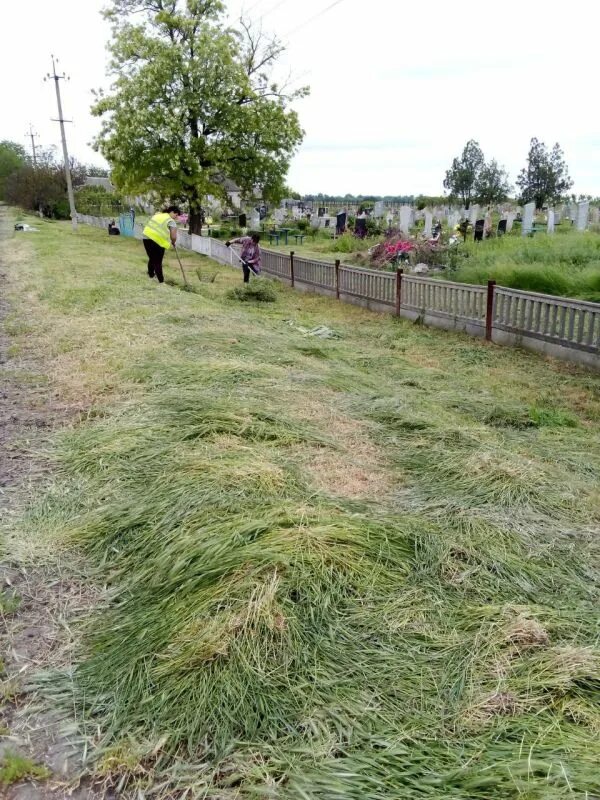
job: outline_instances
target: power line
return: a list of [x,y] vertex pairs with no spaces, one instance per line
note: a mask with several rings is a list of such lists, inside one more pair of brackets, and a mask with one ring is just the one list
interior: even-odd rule
[[276,5],[261,14],[261,20],[275,11],[279,8],[286,2],[289,0],[280,0]]
[[322,10],[315,15],[304,22],[284,35],[282,39],[286,39],[293,34],[305,27],[312,22],[319,18],[326,13],[342,2],[344,0],[336,0],[326,8]]

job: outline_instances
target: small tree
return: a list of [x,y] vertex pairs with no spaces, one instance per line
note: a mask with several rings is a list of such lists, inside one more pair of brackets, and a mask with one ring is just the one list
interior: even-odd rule
[[485,162],[483,153],[478,143],[472,139],[466,144],[460,157],[453,160],[451,168],[447,170],[443,185],[449,192],[451,197],[460,199],[467,210],[475,196],[477,180]]
[[536,138],[532,138],[530,144],[526,167],[522,169],[517,181],[517,185],[521,190],[521,202],[526,203],[534,201],[538,210],[543,208],[546,204],[556,202],[572,187],[573,183],[569,175],[563,152],[557,142],[549,153],[545,144]]
[[486,205],[503,202],[508,196],[513,188],[509,182],[507,173],[503,168],[499,166],[496,160],[492,159],[490,162],[484,163],[477,176],[474,189],[477,202]]
[[0,198],[5,200],[5,184],[8,177],[28,162],[28,157],[24,148],[19,144],[8,140],[0,141]]

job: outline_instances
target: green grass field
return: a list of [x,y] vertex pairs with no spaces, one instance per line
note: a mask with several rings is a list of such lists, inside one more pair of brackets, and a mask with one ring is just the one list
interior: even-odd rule
[[600,302],[600,234],[590,231],[581,233],[570,229],[566,229],[553,235],[537,234],[532,238],[517,235],[487,240],[480,243],[468,242],[465,246],[461,245],[461,255],[454,279],[462,282],[484,284],[490,279],[495,279],[498,284],[514,288],[568,297],[574,297],[594,302]]
[[[35,221],[41,232],[12,239],[9,273],[15,347],[43,355],[51,385],[79,414],[76,424],[55,437],[52,477],[17,524],[22,533],[61,558],[82,549],[108,595],[84,626],[74,669],[40,678],[49,697],[77,712],[98,775],[158,798],[317,800],[391,800],[427,798],[546,800],[600,796],[600,658],[599,639],[600,391],[596,374],[279,287],[275,303],[237,302],[227,296],[242,276],[191,254],[182,254],[194,293],[149,282],[140,243],[83,226],[74,236],[65,224]],[[319,325],[330,328],[332,339],[309,335]],[[169,255],[168,277],[178,281],[178,267]]]

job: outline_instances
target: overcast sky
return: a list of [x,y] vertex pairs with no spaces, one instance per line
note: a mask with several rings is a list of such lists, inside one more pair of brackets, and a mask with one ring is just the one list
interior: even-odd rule
[[[387,0],[338,0],[336,7],[324,12],[333,0],[229,0],[232,22],[242,9],[289,45],[281,68],[291,70],[298,84],[309,83],[312,95],[296,104],[307,136],[292,164],[288,183],[301,193],[441,194],[444,171],[470,137],[479,141],[486,155],[506,166],[513,182],[525,161],[530,137],[536,136],[549,144],[561,142],[577,192],[600,195],[600,116],[598,112],[598,44],[600,40],[600,9],[595,0],[572,0],[561,5],[505,0],[501,3]],[[70,153],[85,162],[104,163],[88,146],[100,124],[89,112],[92,87],[107,86],[105,45],[111,33],[99,14],[105,0],[20,0],[9,27],[3,26],[0,61],[3,84],[3,108],[0,137],[29,144],[25,137],[30,121],[39,134],[38,145],[60,145],[58,125],[49,119],[56,116],[54,86],[41,80],[51,67],[50,54],[55,53],[72,80],[63,85],[64,114],[74,122],[67,130]]]

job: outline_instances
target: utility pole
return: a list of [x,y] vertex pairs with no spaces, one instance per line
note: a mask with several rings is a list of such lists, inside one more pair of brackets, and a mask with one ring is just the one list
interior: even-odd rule
[[24,135],[31,139],[32,154],[34,167],[37,167],[36,146],[35,142],[35,138],[39,138],[38,134],[34,133],[34,131],[31,122],[29,128],[29,132]]
[[77,220],[71,176],[70,165],[67,147],[64,122],[72,122],[63,118],[59,81],[62,79],[70,80],[65,74],[58,75],[56,71],[56,65],[59,61],[52,56],[53,74],[48,73],[45,80],[54,80],[56,93],[58,112],[58,119],[53,121],[58,121],[60,125],[64,163],[65,172],[72,225],[73,230],[77,231]]

